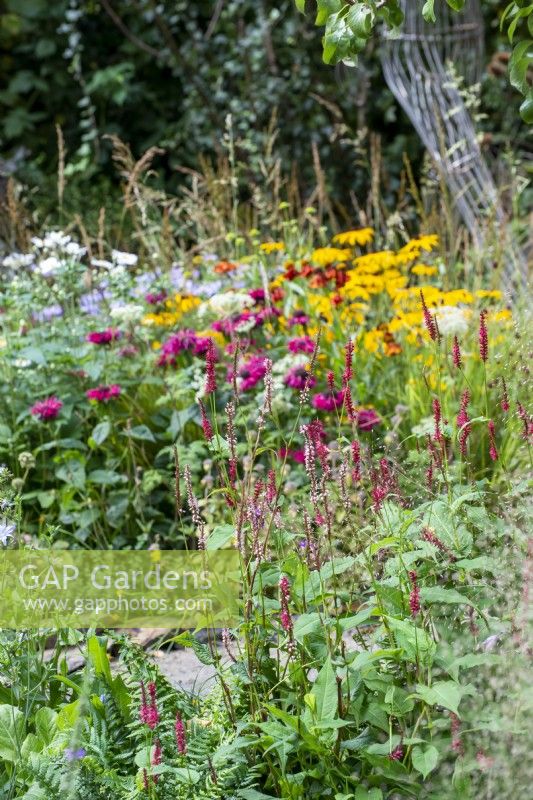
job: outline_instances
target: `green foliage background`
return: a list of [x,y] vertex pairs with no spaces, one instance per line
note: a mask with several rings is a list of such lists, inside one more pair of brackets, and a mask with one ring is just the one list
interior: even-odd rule
[[[384,160],[391,191],[398,184],[404,150],[417,165],[422,151],[416,136],[385,85],[378,60],[379,40],[370,41],[357,69],[328,66],[322,63],[321,31],[313,25],[313,15],[300,15],[292,0],[163,0],[3,0],[0,4],[0,172],[13,171],[26,184],[38,187],[33,200],[44,215],[53,213],[57,203],[54,185],[57,163],[56,123],[62,128],[67,151],[67,206],[98,205],[102,190],[114,178],[110,143],[101,137],[115,133],[129,143],[136,158],[154,144],[166,149],[156,165],[170,191],[186,178],[176,167],[198,168],[204,156],[211,159],[221,153],[226,116],[231,112],[239,157],[258,175],[270,125],[278,131],[276,146],[286,174],[297,164],[300,186],[315,180],[311,142],[316,144],[334,201],[346,202],[351,190],[361,194],[367,187],[369,170],[361,170],[360,156],[353,141],[363,141],[365,129],[381,134]],[[488,149],[494,156],[509,144],[516,152],[525,147],[525,128],[517,115],[521,98],[509,84],[505,66],[498,77],[487,74],[482,88]],[[482,3],[487,19],[487,62],[497,50],[510,50],[506,36],[499,32],[498,18],[507,4],[494,0]]]

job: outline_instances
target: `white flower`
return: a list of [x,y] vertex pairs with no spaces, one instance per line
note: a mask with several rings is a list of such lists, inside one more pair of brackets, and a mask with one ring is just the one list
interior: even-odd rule
[[16,529],[16,525],[10,522],[5,518],[0,519],[0,520],[0,543],[5,546],[9,538],[13,538],[13,535]]
[[468,321],[470,314],[468,310],[457,307],[449,306],[443,306],[435,309],[434,313],[440,333],[444,336],[464,334],[468,328]]
[[72,241],[68,243],[64,249],[65,254],[72,258],[81,259],[86,252],[86,248],[82,246],[77,243]]
[[38,263],[34,270],[44,276],[51,275],[58,270],[62,263],[54,256],[49,256]]
[[91,266],[101,268],[108,269],[112,269],[113,267],[113,263],[109,261],[102,259],[93,259],[91,262]]
[[200,315],[204,315],[207,311],[218,317],[225,318],[241,313],[246,309],[254,305],[254,301],[248,294],[237,292],[227,292],[214,295],[200,307],[199,311]]
[[132,253],[115,250],[112,250],[112,258],[114,263],[120,266],[135,266],[138,261],[138,256]]
[[288,353],[280,359],[273,362],[273,373],[282,375],[283,376],[291,369],[297,367],[303,367],[310,363],[310,355],[303,353]]
[[4,258],[2,262],[5,267],[9,269],[17,269],[21,267],[26,267],[31,266],[34,262],[34,255],[30,253],[31,254],[25,254],[14,252]]
[[239,333],[245,333],[249,331],[255,327],[256,321],[253,316],[248,319],[244,319],[235,326],[235,331]]
[[140,305],[132,303],[121,305],[115,305],[110,310],[110,316],[114,319],[127,323],[136,321],[142,317],[144,313],[144,308]]

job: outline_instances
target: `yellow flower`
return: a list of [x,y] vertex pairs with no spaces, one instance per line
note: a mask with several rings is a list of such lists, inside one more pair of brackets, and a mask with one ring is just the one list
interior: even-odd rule
[[308,294],[307,299],[311,308],[316,316],[321,317],[323,322],[330,326],[333,320],[332,317],[331,303],[328,298],[317,294]]
[[153,350],[159,350],[161,347],[161,342],[156,340],[152,342],[151,346]]
[[335,235],[332,240],[335,244],[353,246],[357,245],[364,246],[373,240],[374,230],[369,227],[348,231]]
[[376,329],[372,329],[374,330],[369,331],[364,334],[364,349],[368,352],[379,354],[380,346],[383,340],[383,333]]
[[419,276],[428,276],[437,274],[438,270],[436,266],[430,266],[422,264],[419,264],[412,267],[411,270],[412,273]]
[[494,312],[487,315],[488,322],[501,322],[508,321],[512,319],[512,312],[508,309],[504,309],[498,312]]
[[215,331],[211,329],[207,329],[196,332],[198,337],[208,337],[213,339],[221,348],[225,346],[226,342],[224,334],[219,331]]
[[429,252],[435,248],[439,244],[439,239],[437,235],[433,234],[423,235],[409,241],[404,250],[410,247],[413,249],[422,249]]
[[473,295],[469,292],[463,289],[458,289],[447,292],[443,292],[441,296],[442,303],[443,305],[452,306],[462,303],[467,303],[465,304],[473,303],[474,299]]
[[373,273],[396,265],[395,254],[391,251],[378,251],[378,252],[366,254],[358,257],[354,259],[353,263],[356,268],[357,272],[368,272]]
[[481,299],[486,298],[490,298],[498,300],[502,298],[502,292],[498,290],[479,290],[475,292],[476,297]]
[[274,252],[284,251],[285,246],[283,242],[264,242],[260,244],[260,249],[267,254],[270,254]]
[[311,256],[311,260],[318,265],[323,266],[332,262],[341,262],[351,257],[351,251],[346,249],[342,249],[331,247],[322,247],[314,250]]

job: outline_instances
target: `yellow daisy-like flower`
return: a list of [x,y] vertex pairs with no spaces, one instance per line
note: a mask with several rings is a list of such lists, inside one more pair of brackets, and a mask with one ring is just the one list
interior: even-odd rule
[[406,246],[401,249],[405,250],[409,247],[413,249],[421,249],[429,252],[435,248],[439,242],[439,237],[434,234],[430,234],[426,235],[423,235],[409,241]]
[[412,267],[411,270],[412,273],[419,276],[429,276],[434,275],[438,273],[438,268],[434,266],[430,266],[422,264],[419,264]]
[[151,343],[152,350],[159,350],[161,347],[161,342],[156,340]]
[[474,298],[471,293],[463,289],[458,289],[447,292],[443,292],[441,295],[442,304],[449,306],[453,306],[462,303],[469,304],[474,302]]
[[201,299],[193,295],[182,295],[177,292],[172,300],[167,301],[166,306],[172,309],[172,302],[174,302],[177,308],[182,314],[186,314],[201,304]]
[[374,236],[374,230],[369,227],[348,231],[335,235],[332,240],[336,244],[341,245],[347,245],[352,247],[356,245],[363,246],[371,242]]
[[378,252],[366,254],[358,257],[354,259],[353,263],[356,268],[357,272],[366,272],[373,273],[392,267],[396,265],[396,259],[395,254],[391,251],[378,251]]
[[311,260],[317,265],[322,266],[332,262],[341,262],[351,257],[352,254],[350,250],[331,247],[322,247],[314,250],[311,256]]
[[270,253],[282,251],[286,248],[283,242],[264,242],[260,244],[260,249],[267,254],[272,254]]
[[488,322],[506,322],[512,320],[512,312],[508,309],[503,309],[503,310],[496,312],[488,314]]
[[498,290],[479,290],[475,292],[475,296],[481,299],[488,298],[500,300],[502,297],[502,292]]

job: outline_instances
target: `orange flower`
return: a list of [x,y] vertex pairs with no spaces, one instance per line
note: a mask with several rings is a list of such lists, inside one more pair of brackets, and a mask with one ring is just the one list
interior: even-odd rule
[[234,271],[237,267],[237,265],[231,262],[225,261],[221,261],[216,264],[214,268],[214,272],[218,274],[223,274]]

